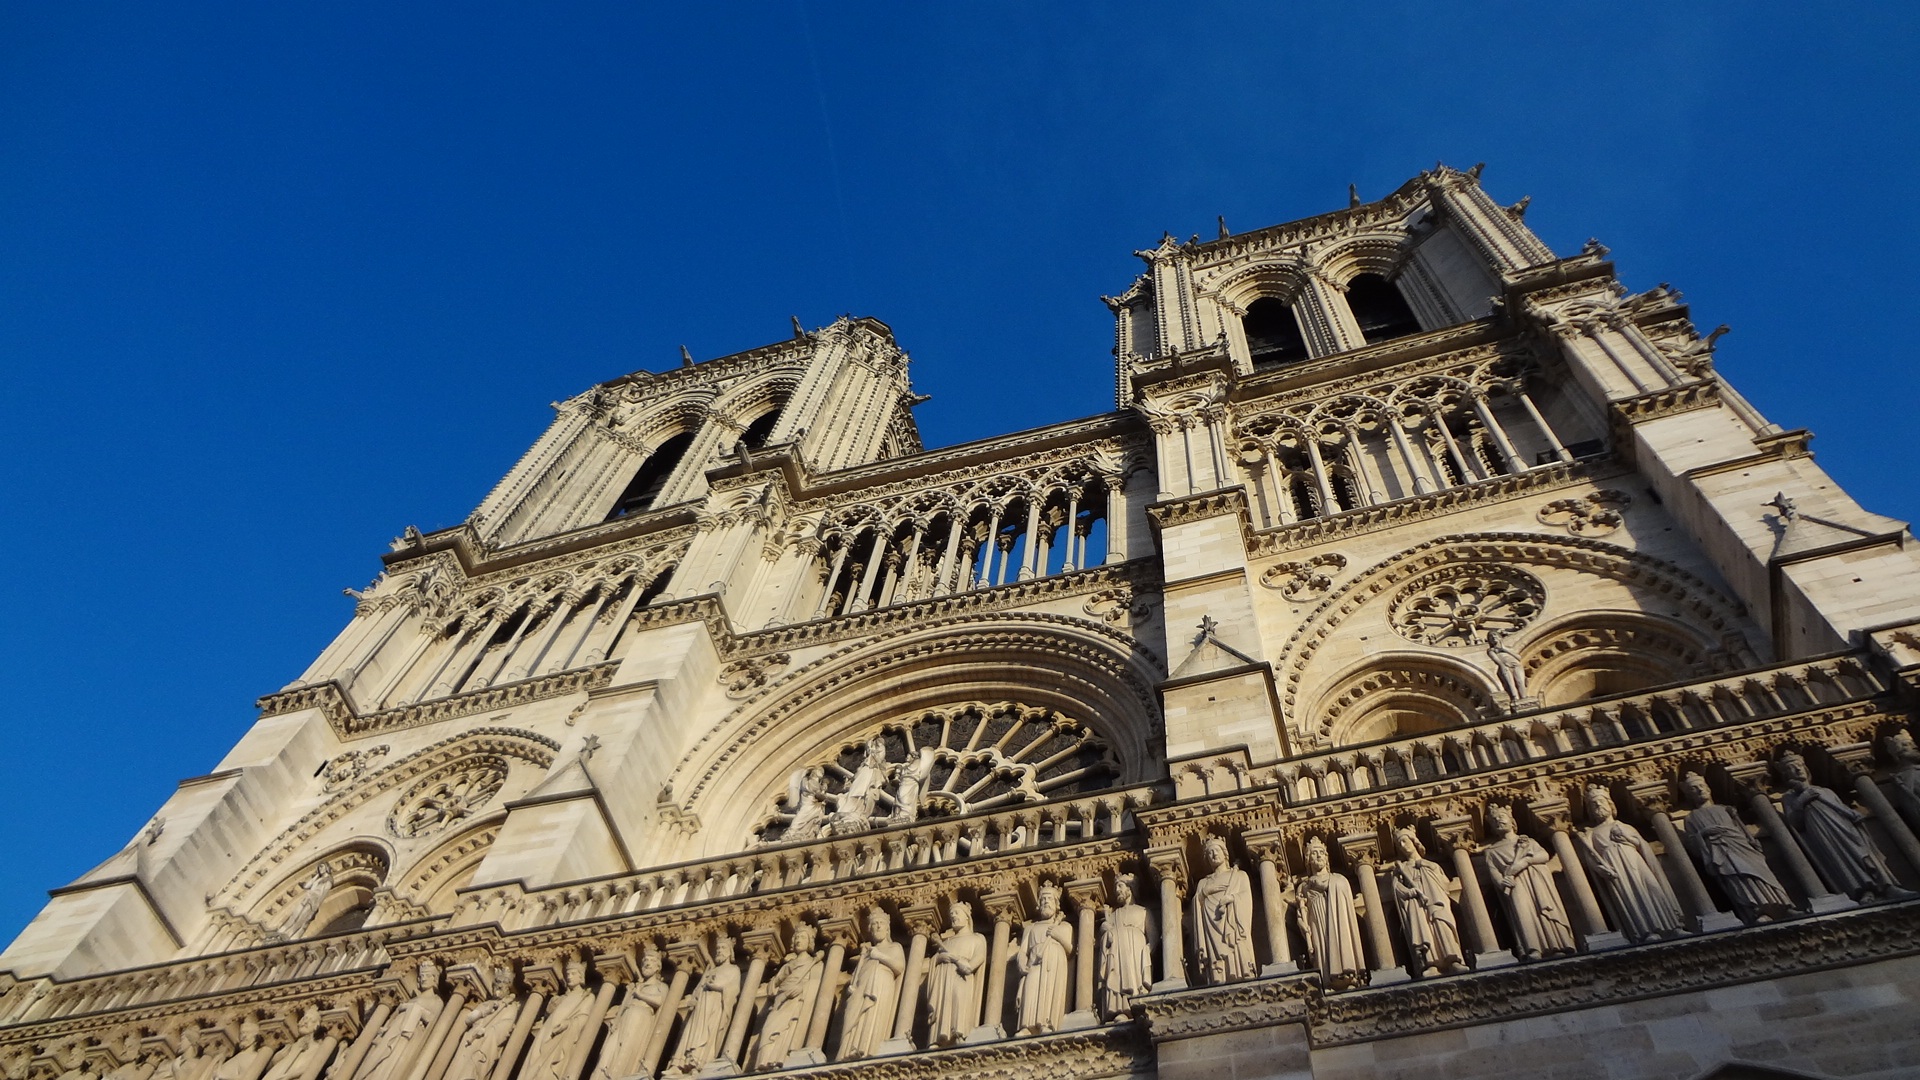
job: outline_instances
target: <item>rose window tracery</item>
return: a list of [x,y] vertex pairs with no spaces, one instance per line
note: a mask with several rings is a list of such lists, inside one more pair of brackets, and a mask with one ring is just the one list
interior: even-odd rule
[[1120,765],[1109,745],[1084,723],[1050,709],[1002,702],[974,703],[920,713],[882,725],[867,737],[845,746],[831,759],[795,769],[771,814],[754,832],[757,844],[778,843],[847,835],[934,817],[947,817],[1069,796],[1113,786],[1121,775]]
[[1388,616],[1395,632],[1416,643],[1455,648],[1485,644],[1489,630],[1505,635],[1521,629],[1536,619],[1546,600],[1544,588],[1536,578],[1509,566],[1454,567],[1418,578],[1397,593]]
[[508,764],[505,759],[490,754],[462,759],[416,783],[398,801],[388,820],[389,831],[399,839],[413,839],[439,833],[471,817],[498,795],[507,778]]

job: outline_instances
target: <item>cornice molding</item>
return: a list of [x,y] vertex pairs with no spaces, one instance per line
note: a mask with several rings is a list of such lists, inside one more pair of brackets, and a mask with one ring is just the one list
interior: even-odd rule
[[342,740],[426,725],[581,692],[591,692],[607,686],[620,665],[618,661],[607,662],[366,714],[355,713],[337,682],[329,681],[261,697],[256,702],[264,718],[307,709],[319,709]]

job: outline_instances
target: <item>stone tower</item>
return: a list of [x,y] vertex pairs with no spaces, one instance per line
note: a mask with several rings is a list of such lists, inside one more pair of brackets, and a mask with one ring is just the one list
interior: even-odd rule
[[1770,424],[1724,382],[1677,292],[1628,293],[1598,244],[1558,257],[1465,173],[1441,167],[1377,201],[1270,228],[1141,250],[1146,272],[1113,298],[1118,398],[1114,412],[939,450],[920,446],[906,359],[883,323],[852,317],[746,353],[613,380],[560,403],[552,426],[460,527],[396,539],[347,626],[214,769],[182,786],[128,846],[63,889],[0,957],[0,1076],[20,1080],[595,1080],[884,1067],[919,1075],[1354,1077],[1381,1075],[1532,1076],[1563,1066],[1621,1076],[1897,1076],[1920,1060],[1919,761],[1910,714],[1920,657],[1920,573],[1905,525],[1856,506],[1812,460],[1807,433]]

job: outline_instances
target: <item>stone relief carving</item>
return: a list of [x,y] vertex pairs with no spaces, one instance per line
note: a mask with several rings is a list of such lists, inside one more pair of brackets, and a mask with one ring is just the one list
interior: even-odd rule
[[442,1080],[488,1080],[515,1025],[519,1012],[513,990],[514,972],[511,966],[503,964],[494,969],[491,976],[492,997],[468,1011],[465,1030],[460,1036],[452,1058]]
[[1708,781],[1696,771],[1683,774],[1679,786],[1690,808],[1684,822],[1682,838],[1691,855],[1733,904],[1738,917],[1750,924],[1786,917],[1794,911],[1792,901],[1765,860],[1764,851],[1732,808],[1714,802]]
[[1072,977],[1070,962],[1074,945],[1072,932],[1059,905],[1060,889],[1051,882],[1043,881],[1038,888],[1038,913],[1023,926],[1021,945],[1014,959],[1020,976],[1017,1000],[1017,1030],[1022,1034],[1044,1034],[1058,1031],[1066,1014],[1067,996]]
[[967,704],[884,725],[880,732],[846,748],[833,760],[794,769],[774,814],[756,831],[761,844],[850,835],[878,828],[1102,789],[1120,774],[1119,765],[1109,746],[1086,725],[1050,710],[1003,702]]
[[1371,975],[1365,959],[1352,891],[1347,879],[1331,870],[1328,848],[1318,836],[1309,839],[1303,851],[1309,872],[1295,883],[1299,901],[1298,916],[1312,964],[1319,973],[1323,988],[1331,992],[1367,985]]
[[1589,784],[1584,795],[1588,811],[1595,824],[1579,833],[1581,851],[1612,921],[1630,942],[1639,943],[1658,937],[1674,937],[1685,933],[1685,916],[1666,881],[1657,868],[1656,855],[1640,832],[1615,817],[1614,801],[1605,788]]
[[1146,908],[1134,902],[1134,886],[1131,876],[1121,874],[1115,878],[1113,905],[1105,914],[1101,929],[1099,951],[1100,996],[1102,1013],[1110,1020],[1131,1017],[1134,1010],[1134,998],[1149,991],[1153,982],[1153,933],[1150,914]]
[[1393,600],[1388,616],[1394,629],[1405,638],[1418,643],[1456,648],[1486,643],[1488,631],[1509,633],[1522,629],[1538,616],[1545,601],[1545,589],[1536,577],[1515,568],[1495,565],[1454,567],[1416,579],[1401,590]]
[[949,929],[940,935],[931,958],[927,989],[930,1045],[943,1047],[957,1045],[973,1030],[980,1013],[982,977],[989,956],[986,937],[973,929],[971,908],[964,901],[954,900],[949,907]]
[[546,1018],[519,1071],[520,1080],[571,1080],[569,1066],[574,1056],[575,1044],[592,1019],[594,996],[587,986],[587,963],[579,955],[568,955],[562,966],[564,991],[552,1000],[547,1008]]
[[[817,993],[821,983],[823,957],[815,950],[816,935],[812,924],[798,921],[793,927],[792,946],[779,970],[768,984],[767,1002],[760,1026],[759,1042],[754,1057],[753,1068],[764,1071],[784,1067],[793,1054],[804,1047]],[[616,1075],[608,1080],[620,1080]]]
[[1392,896],[1398,908],[1409,951],[1407,970],[1415,976],[1436,968],[1444,975],[1466,968],[1454,905],[1462,886],[1448,877],[1439,865],[1426,858],[1424,847],[1412,827],[1396,829],[1394,836],[1398,859],[1390,865],[1389,878]]
[[1259,580],[1263,586],[1278,590],[1288,601],[1299,602],[1317,599],[1323,596],[1332,588],[1333,576],[1346,568],[1348,560],[1342,555],[1330,553],[1315,556],[1303,561],[1281,563],[1264,571]]
[[1890,778],[1895,798],[1910,821],[1920,822],[1920,749],[1911,733],[1903,729],[1895,732],[1883,740],[1884,748],[1895,766]]
[[353,1080],[403,1080],[426,1042],[426,1037],[445,1006],[438,992],[441,974],[440,966],[432,960],[421,960],[416,969],[416,993],[392,1013],[356,1071]]
[[1855,900],[1880,899],[1911,895],[1895,883],[1890,869],[1863,827],[1864,818],[1829,788],[1813,784],[1805,759],[1789,750],[1780,756],[1775,766],[1786,788],[1782,798],[1783,813],[1827,883]]
[[347,751],[325,762],[320,768],[319,773],[322,779],[323,790],[331,792],[344,787],[360,777],[379,760],[390,752],[389,745],[380,745],[371,748]]
[[1194,974],[1202,983],[1212,985],[1254,977],[1259,972],[1253,948],[1253,903],[1250,877],[1232,863],[1226,841],[1217,836],[1209,836],[1202,846],[1211,871],[1194,883],[1192,901],[1196,962]]
[[688,1011],[681,1030],[680,1040],[673,1056],[670,1072],[693,1074],[723,1057],[728,1028],[741,988],[742,972],[734,960],[734,944],[731,936],[721,935],[715,940],[712,960],[696,985],[687,993]]
[[496,796],[504,785],[508,772],[506,759],[490,755],[477,755],[454,763],[453,767],[430,776],[404,793],[389,816],[388,829],[396,838],[413,839],[440,833],[475,814]]
[[324,860],[315,866],[309,877],[301,883],[298,897],[271,936],[272,941],[287,941],[298,937],[307,931],[332,888],[333,882],[333,866]]
[[1494,838],[1482,851],[1489,871],[1514,933],[1514,955],[1526,961],[1574,954],[1576,946],[1572,925],[1549,868],[1553,858],[1536,840],[1517,831],[1512,810],[1501,803],[1489,807],[1485,817],[1487,832]]
[[868,910],[866,925],[868,936],[861,946],[848,988],[842,1019],[841,1039],[835,1061],[850,1061],[871,1058],[891,1033],[899,994],[898,983],[905,968],[906,958],[902,946],[891,938],[891,918],[884,908],[876,906]]
[[777,678],[790,665],[790,656],[786,653],[771,653],[726,664],[717,677],[730,699],[739,700],[751,696]]
[[1632,500],[1625,492],[1612,489],[1602,489],[1581,497],[1564,498],[1549,502],[1536,512],[1536,519],[1546,525],[1563,528],[1571,535],[1598,537],[1615,532],[1624,522],[1623,512]]

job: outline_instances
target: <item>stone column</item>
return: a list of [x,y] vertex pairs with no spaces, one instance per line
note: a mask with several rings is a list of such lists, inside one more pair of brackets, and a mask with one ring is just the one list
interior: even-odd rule
[[1774,842],[1776,849],[1786,863],[1790,874],[1811,902],[1825,899],[1834,895],[1825,885],[1801,847],[1798,839],[1783,820],[1768,791],[1769,764],[1765,762],[1748,762],[1728,766],[1728,773],[1744,785],[1748,795],[1748,806],[1763,830]]
[[[695,966],[701,962],[703,949],[699,942],[680,940],[670,944],[666,951],[673,968],[666,997],[658,1011],[638,1066],[638,1073],[650,1076],[656,1075],[676,1015]],[[503,1075],[492,1080],[508,1080]]]
[[1379,841],[1377,833],[1360,833],[1339,837],[1337,842],[1353,865],[1366,911],[1364,927],[1375,970],[1386,971],[1397,967],[1379,887],[1377,869]]
[[1020,914],[1018,897],[1010,893],[995,893],[982,897],[982,902],[993,922],[983,1012],[979,1026],[965,1038],[966,1043],[985,1042],[1005,1038],[1005,1031],[1001,1024],[1005,1009],[1005,994],[1011,924]]
[[509,1080],[544,1004],[551,993],[561,989],[561,977],[559,972],[548,965],[524,969],[523,978],[529,991],[489,1080]]
[[739,941],[750,957],[724,1045],[724,1056],[729,1063],[738,1067],[754,1011],[755,999],[770,960],[778,958],[782,951],[778,933],[771,929],[761,928],[745,931],[739,937]]
[[352,1079],[404,992],[397,978],[390,976],[376,986],[376,1004],[345,1053],[337,1064],[337,1076],[344,1080]]
[[1186,868],[1183,848],[1176,845],[1148,849],[1145,856],[1160,885],[1161,978],[1152,988],[1154,992],[1188,987],[1184,964],[1183,895],[1186,882]]
[[788,1063],[814,1065],[825,1063],[824,1044],[848,946],[858,940],[859,932],[856,920],[841,917],[821,919],[818,924],[820,935],[829,942],[804,1047],[793,1056],[800,1061]]
[[445,978],[452,990],[442,1010],[429,1030],[410,1075],[415,1080],[429,1080],[441,1075],[455,1050],[465,1026],[463,1012],[466,1001],[488,997],[486,976],[474,964],[461,964],[448,967]]
[[911,1036],[925,972],[926,953],[929,939],[938,930],[939,918],[937,909],[929,903],[903,908],[900,915],[911,933],[904,969],[900,981],[901,990],[890,1045],[882,1047],[885,1052],[911,1052],[917,1049],[912,1042]]
[[1563,797],[1550,797],[1532,801],[1528,805],[1532,813],[1551,830],[1552,847],[1562,866],[1563,877],[1573,895],[1572,916],[1576,929],[1583,939],[1605,932],[1607,928],[1604,917],[1571,837],[1572,824],[1570,802]]
[[1471,819],[1460,817],[1432,820],[1431,825],[1436,835],[1451,849],[1455,872],[1462,888],[1462,900],[1465,905],[1474,940],[1473,947],[1477,953],[1492,953],[1500,949],[1493,927],[1479,875],[1471,857],[1476,847]]
[[1095,996],[1096,915],[1105,903],[1104,882],[1098,877],[1072,880],[1065,883],[1064,890],[1074,905],[1077,920],[1073,1010],[1063,1019],[1062,1030],[1094,1026],[1098,1023]]
[[1829,749],[1829,756],[1844,766],[1852,776],[1854,791],[1887,833],[1892,842],[1913,870],[1920,873],[1920,841],[1898,813],[1872,775],[1873,761],[1871,743],[1860,743]]
[[575,1080],[580,1074],[599,1034],[614,995],[620,984],[638,979],[638,971],[630,956],[624,952],[593,955],[592,959],[593,967],[601,975],[601,984],[596,990],[587,1024],[579,1035],[563,1068],[562,1080]]
[[1668,855],[1669,878],[1683,904],[1693,915],[1702,920],[1719,913],[1672,819],[1672,799],[1664,779],[1629,784],[1626,789],[1647,812],[1654,831]]
[[293,1080],[317,1080],[323,1071],[342,1039],[356,1030],[352,1014],[339,1010],[330,1010],[322,1015],[321,1028],[326,1034],[321,1040],[321,1049],[312,1057],[311,1062]]
[[1271,828],[1244,832],[1242,838],[1257,863],[1264,928],[1268,938],[1271,956],[1270,961],[1262,971],[1263,975],[1288,973],[1297,969],[1290,955],[1290,941],[1287,930],[1286,911],[1287,902],[1282,881],[1285,871],[1284,846],[1279,828]]

